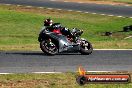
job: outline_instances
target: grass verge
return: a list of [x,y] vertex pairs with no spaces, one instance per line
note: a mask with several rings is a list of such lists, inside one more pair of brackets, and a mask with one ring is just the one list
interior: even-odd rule
[[[127,25],[131,25],[132,21],[132,19],[128,18],[124,18],[112,17],[97,15],[89,14],[74,12],[63,11],[55,10],[56,9],[49,10],[45,8],[41,9],[36,7],[27,7],[21,6],[19,7],[14,5],[10,6],[0,5],[0,50],[38,50],[39,48],[39,42],[37,41],[38,35],[42,26],[43,26],[43,20],[50,17],[51,18],[55,21],[53,22],[59,22],[63,24],[65,26],[69,28],[78,27],[76,28],[83,29],[84,31],[84,33],[82,37],[83,37],[89,40],[93,44],[94,48],[115,48],[119,49],[121,48],[132,49],[132,40],[131,38],[127,39],[124,39],[124,38],[132,35],[132,32],[120,32],[123,30],[122,27]],[[105,31],[110,31],[114,32],[113,36],[103,36]]]
[[[77,75],[76,73],[63,73],[59,74],[12,74],[4,75],[0,75],[0,88],[69,88],[67,87],[72,88],[132,88],[132,83],[126,84],[87,84],[83,86],[81,86],[76,83],[76,79]],[[99,74],[97,73],[91,73],[94,74]],[[131,76],[132,76],[132,75],[130,72]],[[109,74],[111,74],[110,72]],[[120,74],[122,74],[121,72]]]

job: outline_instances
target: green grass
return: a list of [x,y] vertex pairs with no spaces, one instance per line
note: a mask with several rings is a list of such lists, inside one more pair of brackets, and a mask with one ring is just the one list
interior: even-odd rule
[[[37,40],[38,35],[42,26],[43,26],[43,20],[49,17],[53,19],[55,23],[56,22],[59,22],[63,24],[65,26],[69,28],[78,27],[76,28],[83,29],[84,31],[83,37],[87,39],[93,44],[94,48],[127,48],[132,49],[132,39],[124,39],[124,38],[129,36],[132,35],[132,32],[119,32],[117,31],[122,31],[123,26],[132,24],[132,19],[128,18],[124,18],[112,17],[97,15],[87,14],[74,12],[60,11],[55,10],[41,9],[33,7],[34,8],[29,8],[21,6],[22,7],[12,6],[8,6],[0,5],[0,50],[34,50],[39,49],[39,43]],[[105,36],[101,36],[107,31],[110,31],[115,32],[112,37]]]
[[126,84],[87,84],[83,86],[81,86],[76,83],[76,80],[77,74],[73,73],[62,73],[60,74],[12,74],[4,75],[0,75],[0,88],[132,88],[132,83]]

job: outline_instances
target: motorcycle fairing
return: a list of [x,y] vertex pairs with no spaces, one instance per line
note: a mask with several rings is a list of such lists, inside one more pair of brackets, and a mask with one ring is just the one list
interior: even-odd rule
[[58,47],[59,51],[57,52],[66,52],[64,51],[68,52],[72,51],[70,52],[75,51],[73,52],[78,51],[80,50],[80,46],[78,44],[74,44],[67,39],[67,37],[61,34],[57,34],[53,32],[46,32],[45,34],[41,34],[46,36],[41,37],[44,39],[45,38],[49,38],[53,41],[55,41]]

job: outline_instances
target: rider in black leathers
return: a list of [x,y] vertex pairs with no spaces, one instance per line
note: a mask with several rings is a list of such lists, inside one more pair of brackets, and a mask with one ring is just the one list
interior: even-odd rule
[[53,23],[53,21],[49,18],[45,20],[44,19],[44,24],[45,28],[49,30],[49,31],[53,31],[55,29],[60,31],[62,35],[64,35],[70,38],[71,36],[72,38],[72,33],[71,32],[68,28],[64,27],[62,27],[60,23]]

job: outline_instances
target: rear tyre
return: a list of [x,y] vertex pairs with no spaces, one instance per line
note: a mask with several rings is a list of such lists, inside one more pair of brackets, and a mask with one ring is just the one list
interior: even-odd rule
[[80,48],[80,53],[84,55],[88,55],[92,53],[93,49],[92,44],[90,42],[83,40],[81,45]]
[[51,41],[49,43],[49,40],[44,40],[40,42],[40,47],[43,52],[48,55],[54,55],[58,53],[58,49],[55,43]]

